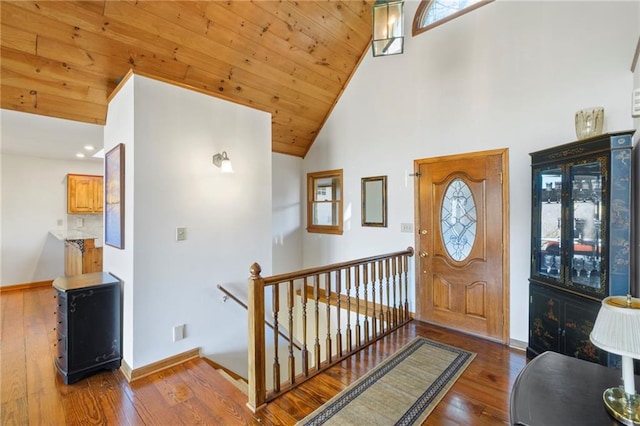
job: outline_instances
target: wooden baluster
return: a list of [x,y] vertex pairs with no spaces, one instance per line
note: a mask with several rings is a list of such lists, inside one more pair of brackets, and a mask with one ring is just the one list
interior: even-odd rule
[[363,301],[365,306],[364,318],[363,323],[364,321],[364,341],[368,343],[370,339],[369,321],[368,308],[369,305],[367,296],[368,280],[368,264],[363,264],[363,279],[364,293],[364,297]]
[[294,334],[293,335],[294,325],[294,318],[293,314],[294,300],[295,293],[294,292],[294,281],[290,279],[288,289],[288,302],[289,324],[289,343],[288,347],[289,351],[289,359],[288,357],[289,365],[288,369],[289,371],[289,383],[294,385],[295,381],[295,360],[293,348]]
[[397,264],[398,258],[394,257],[391,261],[392,270],[393,290],[393,318],[394,326],[398,326],[399,322],[397,304],[397,275],[396,277],[397,271]]
[[279,392],[281,380],[280,379],[280,366],[278,354],[279,322],[278,324],[279,302],[279,284],[273,285],[272,305],[274,321],[273,332],[274,347],[273,376],[273,386],[275,392]]
[[351,267],[348,267],[345,271],[345,277],[346,281],[345,285],[346,289],[347,307],[346,340],[347,352],[351,352],[352,348],[352,340],[351,317],[351,300],[350,296],[351,290]]
[[381,259],[378,263],[379,292],[379,298],[380,302],[379,307],[379,330],[380,334],[383,334],[385,327],[385,322],[386,320],[384,310],[384,305],[383,301],[384,297],[383,280],[383,262]]
[[320,369],[321,360],[320,359],[320,352],[319,329],[319,275],[314,275],[314,286],[315,320],[315,336],[314,351],[315,357],[316,371]]
[[400,321],[403,322],[405,321],[404,311],[403,298],[403,280],[402,282],[403,274],[403,265],[404,259],[402,255],[398,260],[398,275],[399,297],[399,313]]
[[386,316],[386,320],[387,330],[391,330],[396,324],[394,323],[391,315],[391,311],[390,284],[389,280],[390,276],[390,261],[387,257],[385,260],[385,272],[386,288],[387,300],[386,309],[387,307]]
[[377,338],[377,329],[378,325],[377,320],[376,295],[376,266],[375,262],[370,263],[371,269],[371,282],[372,304],[372,332],[373,338]]
[[325,275],[325,284],[326,306],[326,326],[327,330],[325,346],[326,352],[326,360],[329,364],[332,359],[332,351],[331,328],[331,305],[330,301],[331,293],[331,273],[327,272]]
[[309,365],[308,353],[307,342],[307,283],[307,277],[304,277],[303,288],[301,292],[302,318],[302,333],[303,347],[301,353],[303,375],[308,378],[309,373],[308,369]]
[[336,324],[337,328],[336,337],[336,353],[339,358],[342,354],[342,344],[341,321],[341,270],[336,270],[336,287],[335,291],[336,295],[336,311],[337,317]]
[[264,279],[260,276],[261,270],[259,264],[255,263],[251,266],[250,273],[250,277],[248,281],[248,323],[249,327],[248,334],[248,405],[254,412],[265,404],[266,398],[266,391],[265,387],[266,379],[264,347],[265,347],[265,332]]
[[408,293],[408,255],[404,255],[403,258],[404,280],[405,299],[404,300],[404,316],[405,320],[409,320],[409,310],[408,297],[407,299]]
[[360,347],[362,341],[360,321],[360,300],[359,296],[360,280],[360,266],[357,264],[354,270],[355,274],[355,286],[356,308],[356,347]]

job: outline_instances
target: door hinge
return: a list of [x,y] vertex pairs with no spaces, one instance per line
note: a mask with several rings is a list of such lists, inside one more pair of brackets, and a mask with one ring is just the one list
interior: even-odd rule
[[503,182],[503,173],[501,172],[499,173],[500,179],[500,183],[502,186]]
[[419,172],[417,172],[409,174],[409,176],[420,177],[423,175]]

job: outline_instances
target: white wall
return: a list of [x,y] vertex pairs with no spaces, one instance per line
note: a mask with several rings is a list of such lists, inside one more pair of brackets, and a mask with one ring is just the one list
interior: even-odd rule
[[[344,168],[345,233],[341,236],[304,233],[303,246],[305,267],[407,248],[414,245],[414,234],[400,233],[400,222],[414,222],[414,180],[409,176],[415,159],[508,147],[510,160],[510,313],[511,338],[527,342],[530,221],[530,161],[528,152],[575,140],[574,113],[581,108],[598,105],[605,108],[605,131],[626,130],[633,126],[629,111],[629,95],[633,76],[629,70],[640,23],[638,2],[524,2],[496,1],[414,38],[410,37],[410,26],[418,1],[407,1],[405,5],[405,54],[375,59],[369,54],[365,57],[303,163],[304,172]],[[360,178],[387,174],[389,211],[387,228],[364,228],[360,226]]]
[[[110,105],[105,134],[105,150],[119,143],[126,143],[126,238],[124,251],[105,246],[104,268],[125,280],[125,359],[131,367],[136,368],[199,346],[203,354],[215,358],[239,350],[234,345],[242,346],[246,365],[246,311],[231,303],[223,303],[217,284],[245,293],[251,264],[258,261],[265,275],[271,274],[272,181],[271,160],[271,122],[268,114],[143,77],[133,76]],[[222,174],[212,163],[212,155],[226,150],[235,170],[235,174]],[[172,343],[172,326],[186,323],[186,339]],[[176,227],[186,227],[186,241],[175,241]],[[243,319],[231,323],[230,317]]]
[[[105,245],[103,249],[103,271],[112,273],[122,280],[123,302],[123,358],[133,369],[134,351],[134,308],[136,301],[134,291],[134,240],[133,236],[134,190],[134,162],[135,158],[134,141],[134,79],[130,79],[121,88],[108,105],[107,118],[104,130],[104,152],[108,152],[118,144],[123,143],[124,147],[125,168],[124,221],[124,251]],[[105,212],[107,207],[105,202]]]
[[274,153],[272,157],[273,171],[273,214],[272,237],[273,263],[273,274],[285,273],[301,269],[303,264],[302,245],[302,237],[304,230],[304,226],[302,222],[302,206],[306,189],[306,183],[302,170],[302,158]]
[[[0,285],[4,286],[50,280],[64,275],[64,244],[48,233],[51,229],[67,229],[67,192],[66,175],[69,173],[102,175],[102,161],[44,159],[36,157],[8,154],[3,154],[1,160],[2,185],[1,190],[1,272]],[[58,220],[62,220],[62,225],[58,225]]]

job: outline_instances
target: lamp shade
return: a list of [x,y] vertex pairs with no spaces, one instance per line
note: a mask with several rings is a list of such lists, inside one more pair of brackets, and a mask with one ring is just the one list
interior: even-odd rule
[[602,300],[602,305],[597,317],[594,327],[590,335],[590,338],[594,345],[608,352],[633,358],[640,359],[640,299],[627,296],[611,296]]
[[220,168],[222,173],[232,173],[234,172],[233,169],[231,162],[228,158],[222,160]]
[[234,173],[233,168],[231,162],[228,157],[226,151],[214,155],[212,161],[215,166],[221,169],[221,173]]

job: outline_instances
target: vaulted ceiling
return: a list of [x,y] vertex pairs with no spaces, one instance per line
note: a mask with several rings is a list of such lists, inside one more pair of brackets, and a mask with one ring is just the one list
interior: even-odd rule
[[371,37],[371,6],[375,0],[271,1],[90,1],[1,1],[1,108],[97,124],[105,124],[108,97],[122,77],[131,69],[137,73],[196,90],[271,113],[272,117],[272,151],[296,156],[304,157],[368,48]]

